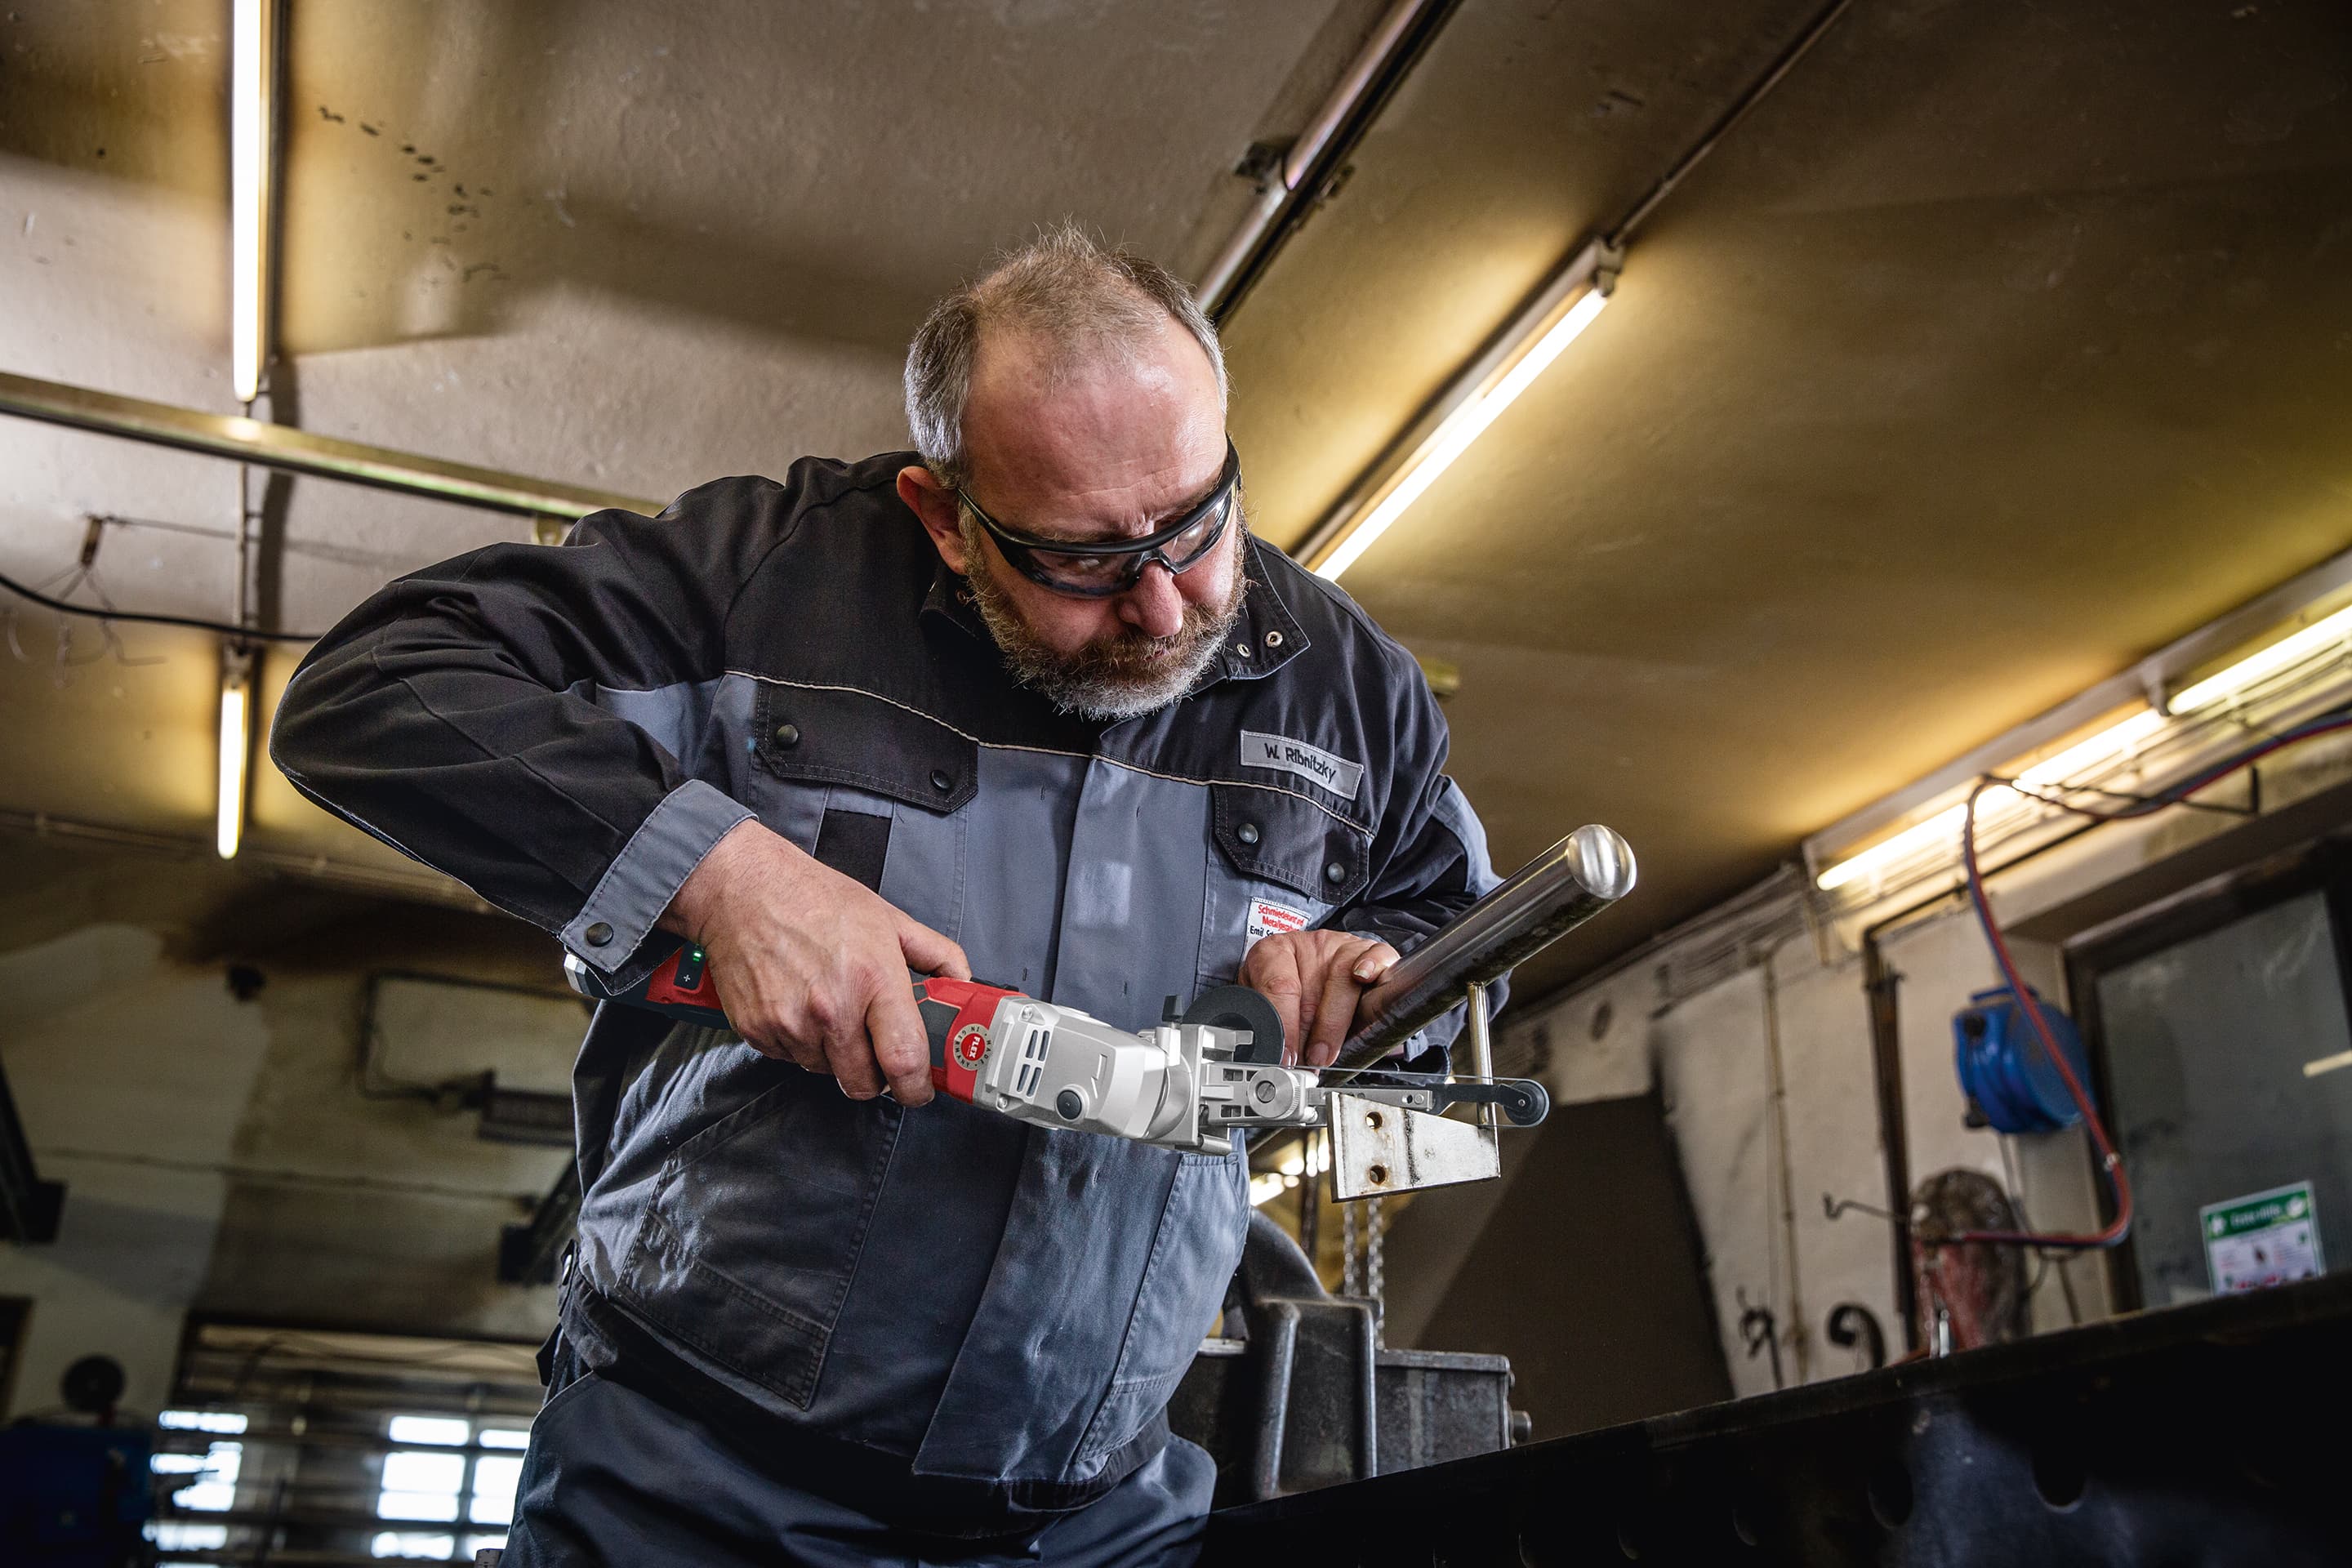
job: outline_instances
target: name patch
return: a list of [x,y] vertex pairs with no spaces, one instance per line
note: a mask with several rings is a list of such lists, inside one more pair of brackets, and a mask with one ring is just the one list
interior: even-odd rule
[[1253,900],[1249,904],[1245,952],[1261,939],[1273,934],[1295,931],[1304,929],[1308,918],[1306,911],[1265,900]]
[[1363,764],[1297,741],[1277,735],[1244,730],[1241,731],[1242,764],[1284,771],[1310,781],[1339,796],[1351,801],[1357,798],[1364,773]]

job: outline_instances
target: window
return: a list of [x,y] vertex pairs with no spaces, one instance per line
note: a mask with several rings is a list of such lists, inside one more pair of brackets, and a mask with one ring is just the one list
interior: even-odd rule
[[[188,1478],[188,1481],[171,1495],[180,1508],[204,1511],[226,1511],[233,1508],[243,1461],[243,1444],[215,1440],[204,1453],[157,1453],[151,1459],[151,1472],[158,1476]],[[165,1410],[157,1415],[160,1428],[239,1435],[247,1431],[247,1418],[244,1414],[205,1411]],[[181,1525],[178,1531],[188,1533],[185,1540],[164,1540],[159,1530],[158,1544],[167,1549],[196,1550],[221,1544],[226,1538],[226,1526]]]
[[[385,1431],[396,1447],[383,1457],[376,1513],[384,1521],[505,1525],[510,1523],[529,1429],[502,1426],[480,1426],[466,1417],[404,1415],[391,1416]],[[456,1535],[410,1530],[380,1531],[371,1541],[372,1554],[379,1558],[448,1558],[457,1546]],[[482,1547],[502,1547],[504,1535],[469,1535],[464,1549],[467,1559]]]
[[2130,1238],[2111,1256],[2112,1280],[2124,1305],[2156,1308],[2201,1299],[2214,1290],[2219,1255],[2209,1256],[2206,1213],[2307,1183],[2315,1258],[2305,1253],[2292,1267],[2343,1269],[2352,1259],[2352,852],[2328,844],[2291,861],[2265,862],[2189,900],[2161,903],[2138,919],[2108,925],[2070,951],[2070,988],[2100,1076],[2103,1104],[2131,1176],[2138,1210]]

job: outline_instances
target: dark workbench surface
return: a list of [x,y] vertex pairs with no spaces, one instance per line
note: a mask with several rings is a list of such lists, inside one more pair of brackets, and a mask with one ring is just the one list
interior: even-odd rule
[[1213,1519],[1205,1563],[1530,1564],[1595,1563],[1872,1564],[2330,1564],[2352,1563],[2352,1511],[2340,1498],[2352,1468],[2352,1274],[2137,1315],[1946,1358],[1902,1363],[1877,1371],[1220,1512]]

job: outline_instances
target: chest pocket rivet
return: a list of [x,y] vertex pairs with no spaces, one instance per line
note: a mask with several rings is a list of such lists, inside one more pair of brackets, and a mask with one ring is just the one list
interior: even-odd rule
[[1255,846],[1260,840],[1260,831],[1255,824],[1244,822],[1236,828],[1235,836],[1243,844]]
[[788,721],[778,725],[773,731],[773,739],[778,745],[788,748],[797,745],[802,737],[797,726]]
[[948,793],[954,787],[954,781],[951,775],[944,770],[935,770],[929,774],[930,782],[935,789],[943,794]]
[[1334,861],[1327,865],[1325,871],[1326,880],[1336,885],[1345,881],[1348,876],[1347,868],[1339,862]]

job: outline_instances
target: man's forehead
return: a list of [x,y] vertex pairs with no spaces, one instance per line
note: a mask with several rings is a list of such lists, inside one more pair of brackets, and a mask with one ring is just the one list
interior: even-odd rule
[[1145,531],[1197,504],[1213,491],[1223,468],[1226,442],[1215,383],[1197,345],[1177,329],[1200,364],[1197,376],[1165,353],[1127,357],[1107,353],[1054,373],[1044,366],[1034,344],[984,344],[965,419],[966,468],[977,498],[1003,521],[1033,531],[1080,537]]

